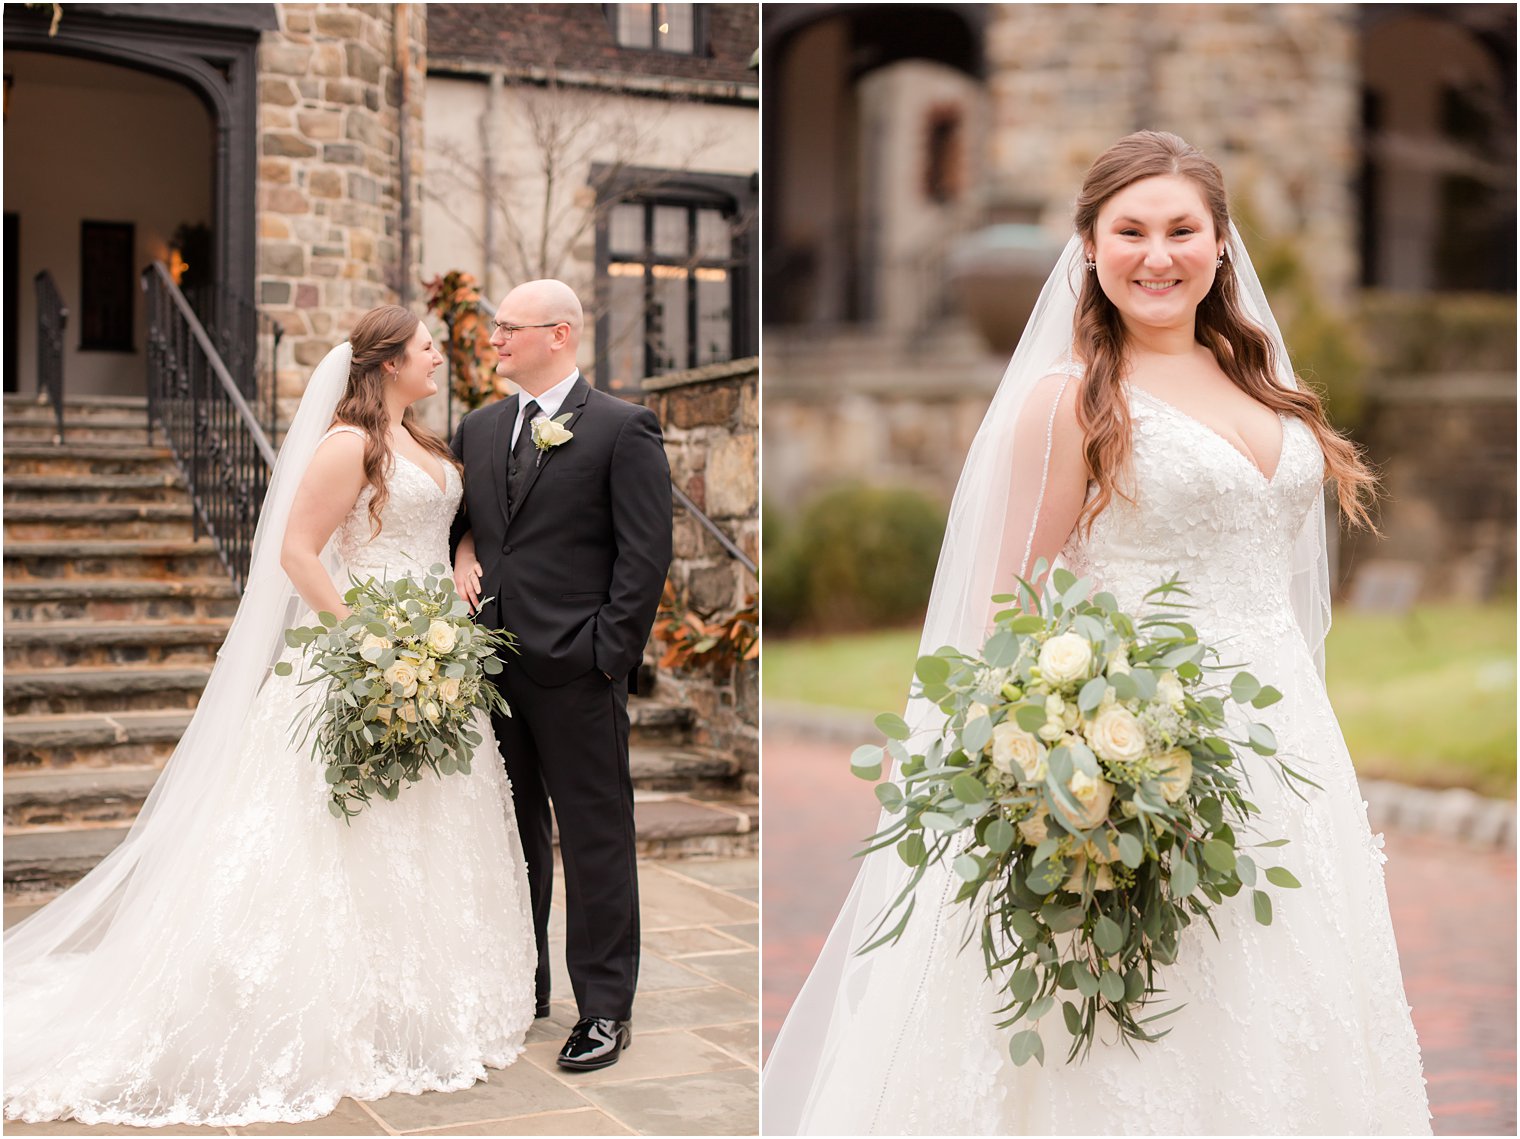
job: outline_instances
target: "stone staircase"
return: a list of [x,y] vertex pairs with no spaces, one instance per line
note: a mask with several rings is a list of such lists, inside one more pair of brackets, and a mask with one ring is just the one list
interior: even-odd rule
[[[6,396],[4,404],[4,886],[7,900],[41,899],[77,879],[119,843],[192,715],[239,600],[209,539],[193,537],[190,502],[166,447],[148,445],[144,400],[77,397],[66,408],[66,444],[54,445],[51,410],[29,397]],[[758,801],[744,790],[735,758],[695,744],[692,709],[661,700],[657,682],[651,695],[631,700],[632,756],[639,852],[646,856],[720,855],[756,849]]]

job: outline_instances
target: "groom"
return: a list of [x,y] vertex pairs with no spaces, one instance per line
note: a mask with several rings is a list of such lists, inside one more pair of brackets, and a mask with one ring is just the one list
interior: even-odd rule
[[482,625],[510,629],[520,648],[496,679],[513,713],[492,720],[510,780],[526,859],[537,945],[537,1016],[548,1016],[550,996],[548,933],[553,876],[550,805],[559,824],[567,913],[566,958],[580,1017],[557,1060],[565,1068],[587,1070],[614,1064],[627,1044],[639,960],[639,918],[627,704],[672,556],[671,475],[654,413],[592,388],[575,367],[584,318],[577,295],[560,280],[537,280],[514,287],[497,310],[491,340],[500,357],[495,371],[520,387],[521,393],[470,413],[461,422],[450,445],[464,468],[465,493],[453,528],[453,544],[471,532],[480,569],[469,595],[487,598],[476,618]]

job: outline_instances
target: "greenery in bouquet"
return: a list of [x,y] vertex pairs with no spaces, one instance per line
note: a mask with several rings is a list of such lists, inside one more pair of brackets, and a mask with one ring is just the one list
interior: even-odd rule
[[1247,842],[1260,809],[1248,798],[1250,756],[1260,756],[1292,792],[1316,784],[1282,760],[1271,728],[1244,715],[1226,718],[1226,702],[1260,710],[1281,699],[1281,693],[1221,658],[1187,620],[1186,589],[1175,577],[1148,592],[1141,615],[1122,612],[1113,596],[1057,567],[1044,594],[1021,578],[1019,595],[998,596],[994,630],[978,656],[946,647],[917,660],[914,696],[938,707],[933,729],[915,732],[895,713],[876,718],[888,742],[856,749],[851,762],[856,775],[877,782],[887,756],[896,762],[896,778],[876,785],[876,797],[894,820],[868,841],[865,853],[893,846],[911,873],[859,952],[898,940],[913,913],[928,868],[946,863],[960,886],[952,902],[971,906],[976,917],[963,950],[979,937],[985,966],[1004,1003],[998,1013],[1015,1063],[1045,1059],[1039,1021],[1058,1006],[1071,1040],[1068,1063],[1090,1052],[1101,1016],[1111,1017],[1128,1047],[1166,1035],[1151,1023],[1181,1007],[1141,1016],[1157,995],[1188,927],[1200,919],[1218,934],[1210,910],[1247,889],[1257,922],[1271,924],[1272,900],[1264,886],[1298,887],[1294,874],[1247,851],[1285,846],[1286,839]]
[[[299,649],[311,666],[300,683],[325,685],[324,694],[297,717],[296,741],[313,740],[313,755],[325,764],[331,814],[348,821],[375,797],[394,801],[405,784],[419,782],[425,767],[440,776],[470,772],[471,756],[484,737],[472,726],[476,711],[511,715],[506,701],[489,677],[503,670],[498,651],[516,648],[512,634],[475,625],[445,566],[434,564],[420,582],[405,576],[392,580],[354,579],[343,600],[352,613],[341,621],[331,612],[318,613],[318,626],[290,628],[284,635],[288,646]],[[292,675],[293,664],[285,660],[275,665],[277,675]]]

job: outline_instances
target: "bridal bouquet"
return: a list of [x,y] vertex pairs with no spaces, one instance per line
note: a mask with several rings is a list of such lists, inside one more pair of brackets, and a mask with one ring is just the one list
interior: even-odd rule
[[[477,710],[511,715],[504,697],[485,676],[501,672],[500,647],[514,647],[512,634],[476,626],[444,565],[434,565],[420,582],[408,577],[382,581],[354,579],[343,600],[352,613],[341,621],[328,611],[318,614],[319,626],[291,628],[284,635],[288,646],[302,649],[314,672],[303,684],[327,683],[323,699],[307,710],[295,736],[302,743],[315,732],[313,752],[326,766],[325,778],[332,791],[328,807],[333,816],[348,820],[375,796],[395,801],[404,783],[419,782],[425,766],[440,776],[470,772],[472,749],[483,741],[471,724]],[[291,675],[291,662],[275,664],[276,674]]]
[[1128,1047],[1166,1034],[1145,1025],[1174,1011],[1137,1017],[1161,988],[1159,972],[1175,960],[1184,930],[1228,897],[1248,888],[1257,922],[1270,925],[1273,905],[1264,884],[1293,889],[1300,884],[1286,867],[1262,865],[1246,850],[1281,847],[1287,839],[1247,843],[1243,837],[1259,809],[1247,798],[1246,752],[1268,757],[1274,773],[1296,792],[1311,781],[1281,761],[1271,728],[1247,719],[1235,739],[1225,721],[1226,700],[1260,710],[1281,699],[1281,693],[1221,659],[1185,619],[1185,589],[1174,577],[1149,593],[1143,618],[1124,613],[1110,593],[1091,595],[1091,583],[1057,567],[1048,598],[1020,578],[1029,606],[997,613],[994,631],[977,657],[947,647],[917,660],[915,695],[936,704],[947,719],[920,750],[902,717],[886,713],[875,721],[889,742],[855,750],[854,773],[875,782],[888,755],[897,763],[897,779],[876,785],[877,800],[896,819],[868,841],[866,853],[893,845],[912,872],[860,952],[900,938],[917,901],[915,891],[930,866],[947,863],[961,885],[953,900],[974,908],[986,970],[1004,1001],[999,1028],[1016,1028],[1008,1043],[1014,1063],[1045,1059],[1038,1023],[1059,1004],[1071,1042],[1067,1062],[1089,1053],[1101,1013],[1115,1020]]

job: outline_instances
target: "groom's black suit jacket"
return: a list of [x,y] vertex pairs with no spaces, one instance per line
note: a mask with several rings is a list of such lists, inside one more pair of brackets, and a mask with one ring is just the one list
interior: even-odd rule
[[451,548],[471,530],[482,571],[480,624],[514,632],[522,652],[509,660],[539,684],[557,687],[595,668],[633,684],[672,557],[672,500],[669,467],[657,418],[650,410],[598,391],[579,376],[554,418],[568,414],[572,440],[544,452],[526,473],[517,501],[509,501],[508,474],[512,436],[521,397],[514,396],[465,415],[450,445],[464,468],[464,494],[453,528]]

